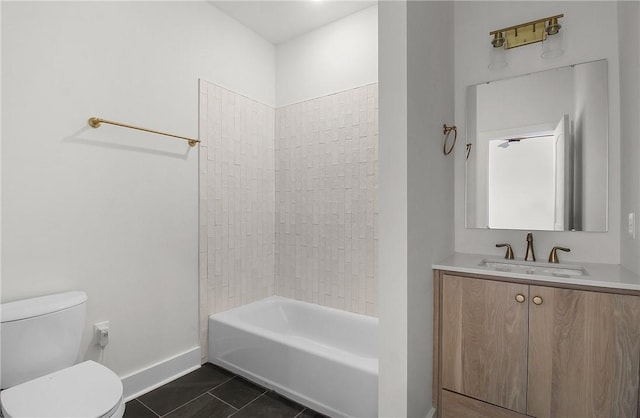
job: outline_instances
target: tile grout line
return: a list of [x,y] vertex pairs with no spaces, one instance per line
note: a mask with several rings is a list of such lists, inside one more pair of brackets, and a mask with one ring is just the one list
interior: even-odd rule
[[[210,390],[213,390],[220,386],[221,386],[230,381],[234,379],[235,379],[236,376],[232,376],[223,382],[216,385],[202,393],[194,398],[191,399],[179,406],[175,408],[163,415],[158,415],[159,414],[151,409],[152,408],[146,407],[152,410],[153,412],[160,417],[165,417],[186,405],[189,404],[197,399],[202,397],[204,395],[209,395],[214,396],[209,393]],[[232,405],[226,404],[235,409],[237,409]]]
[[254,401],[258,398],[263,395],[269,391],[269,389],[265,388],[247,380],[238,375],[234,376],[239,378],[237,379],[240,380],[244,380],[249,383],[263,390],[262,391],[262,392],[254,398],[241,407],[237,408],[230,404],[220,397],[219,397],[210,391],[217,389],[220,385],[206,392],[213,396],[217,399],[233,407],[238,410],[243,408]]
[[[157,413],[143,402],[140,399],[136,398],[135,399],[136,401],[142,405],[147,409],[153,413],[155,415],[159,417],[161,416]],[[125,413],[126,411],[126,405],[125,407]]]
[[302,414],[309,408],[304,407],[294,418],[298,418],[302,416]]
[[[208,395],[228,406],[232,408],[233,412],[227,417],[229,418],[238,414],[239,412],[255,402],[262,397],[270,393],[274,393],[280,396],[277,392],[256,384],[251,381],[233,373],[230,377],[218,384],[212,387],[207,390],[175,408],[169,411],[165,414],[161,415],[143,402],[143,401],[136,397],[134,400],[140,403],[145,408],[152,412],[156,416],[162,418],[171,414],[200,398],[205,395]],[[239,408],[232,405],[223,399],[210,392],[214,390],[236,378],[247,382],[254,385],[262,390],[260,394]],[[304,408],[296,414],[293,418],[301,418],[306,411],[313,411],[304,405],[299,405]],[[285,397],[285,399],[290,399]]]
[[[231,376],[231,377],[215,386],[212,387],[201,394],[196,396],[183,404],[182,404],[163,415],[158,414],[158,413],[142,402],[139,398],[134,398],[152,412],[159,417],[163,417],[168,415],[172,413],[186,405],[192,402],[206,394],[209,394],[209,390],[213,390],[222,385],[230,381],[236,377],[236,375]],[[228,405],[236,409],[238,409],[230,405]]]
[[258,399],[264,396],[267,392],[268,394],[268,390],[267,390],[259,396],[254,399],[246,404],[241,408],[233,414],[231,416],[235,415],[239,412],[246,408],[248,406],[255,402]]
[[163,415],[161,415],[161,417],[165,417],[176,411],[181,408],[193,402],[204,395],[205,395],[209,392],[205,392],[195,397],[175,408]]
[[217,400],[231,407],[235,410],[234,413],[241,409],[234,406],[222,399],[218,397],[210,392],[207,392],[205,393],[211,396]]
[[203,395],[208,393],[208,391],[213,390],[235,378],[237,375],[233,374],[233,375],[224,381],[214,386],[207,389],[202,393],[173,409],[163,415],[161,415],[141,401],[139,397],[134,399],[141,403],[159,417],[163,417],[190,403]]
[[207,390],[207,392],[216,389],[221,386],[229,382],[237,377],[239,375],[233,374],[231,377],[215,386],[212,387]]
[[[246,379],[241,376],[236,374],[233,378],[209,390],[207,393],[224,403],[230,406],[236,410],[234,414],[256,400],[257,399],[267,393],[270,390]],[[262,390],[262,392],[254,398],[239,408],[237,408],[211,392],[224,384],[234,379],[240,381],[244,381]]]

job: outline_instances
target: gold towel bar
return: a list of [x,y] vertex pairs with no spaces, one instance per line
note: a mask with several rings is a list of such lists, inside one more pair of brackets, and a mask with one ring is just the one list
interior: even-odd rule
[[102,123],[110,124],[127,128],[158,134],[172,137],[180,139],[187,140],[190,147],[192,147],[201,141],[199,140],[190,138],[172,134],[131,125],[126,124],[108,120],[95,117],[91,117],[88,121],[89,125],[94,128],[98,128]]

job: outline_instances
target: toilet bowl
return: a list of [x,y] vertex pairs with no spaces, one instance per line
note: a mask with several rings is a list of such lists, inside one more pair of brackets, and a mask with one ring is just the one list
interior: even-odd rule
[[74,291],[12,302],[0,305],[1,361],[0,367],[1,379],[0,405],[4,418],[122,418],[125,408],[122,382],[114,372],[102,365],[90,360],[74,365],[79,349],[83,331],[87,297],[85,292]]
[[125,406],[123,398],[123,388],[120,379],[109,369],[93,361],[87,361],[12,387],[1,392],[0,399],[3,416],[7,418],[30,417],[65,418],[121,418],[124,413]]

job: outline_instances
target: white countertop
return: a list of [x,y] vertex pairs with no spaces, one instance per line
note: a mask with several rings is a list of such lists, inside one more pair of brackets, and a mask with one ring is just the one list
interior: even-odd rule
[[[499,257],[489,255],[456,253],[452,256],[433,265],[432,269],[444,270],[463,273],[488,275],[502,277],[508,277],[538,281],[547,283],[566,284],[590,286],[623,289],[640,291],[640,276],[619,265],[592,263],[560,263],[554,266],[561,267],[583,267],[587,274],[582,276],[561,277],[533,274],[526,274],[507,271],[499,271],[483,265],[483,260],[500,261]],[[540,265],[549,265],[548,263],[540,262]],[[524,263],[520,258],[513,261],[520,261]]]

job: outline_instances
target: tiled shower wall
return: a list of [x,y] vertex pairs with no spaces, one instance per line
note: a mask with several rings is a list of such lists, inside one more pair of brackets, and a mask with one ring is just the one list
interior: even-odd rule
[[276,109],[205,81],[200,81],[200,270],[200,336],[203,361],[207,359],[207,316],[275,294],[341,309],[371,315],[377,315],[377,255],[378,95],[377,83]]
[[274,210],[275,206],[274,149],[274,109],[270,107],[218,86],[201,80],[200,85],[200,213],[200,337],[204,360],[206,353],[207,314],[222,311],[260,299],[274,294]]
[[378,106],[377,83],[276,109],[275,167],[276,171],[276,231],[275,288],[276,294],[339,309],[377,316],[377,264]]

